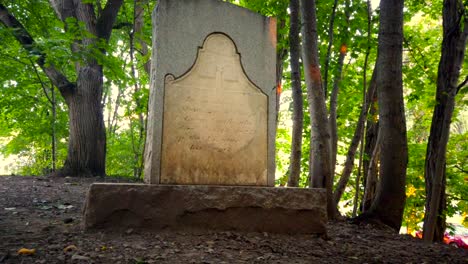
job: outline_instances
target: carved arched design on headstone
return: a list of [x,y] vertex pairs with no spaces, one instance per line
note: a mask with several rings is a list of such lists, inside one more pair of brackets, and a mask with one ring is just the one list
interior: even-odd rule
[[160,183],[173,184],[211,184],[234,185],[267,185],[267,135],[268,97],[246,76],[241,63],[241,57],[237,50],[234,42],[227,36],[221,33],[215,33],[209,35],[205,40],[203,46],[199,48],[196,60],[192,66],[185,74],[176,78],[170,74],[166,76],[165,85],[163,123],[161,174]]

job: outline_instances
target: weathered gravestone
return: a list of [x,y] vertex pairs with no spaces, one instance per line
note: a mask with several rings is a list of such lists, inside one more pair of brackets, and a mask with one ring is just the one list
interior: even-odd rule
[[155,14],[154,51],[152,87],[157,87],[151,95],[149,113],[148,132],[145,175],[145,181],[149,183],[174,184],[215,184],[273,186],[275,166],[274,155],[276,81],[275,69],[276,61],[276,20],[259,15],[242,8],[219,1],[163,1],[159,2]]
[[[267,185],[268,119],[269,107],[268,96],[247,77],[242,68],[240,56],[233,41],[225,34],[215,33],[207,36],[198,52],[195,62],[188,72],[177,78],[172,75],[166,75],[164,87],[162,126],[162,141],[161,154],[156,154],[156,162],[149,156],[146,177],[146,181],[167,184],[207,184],[242,185]],[[157,167],[160,163],[160,170],[152,170],[151,166]],[[274,73],[268,73],[273,77],[270,84],[274,85]],[[274,168],[270,168],[270,175],[273,176]],[[269,94],[271,89],[265,89]],[[272,43],[270,49],[274,51]]]
[[145,157],[145,181],[150,185],[114,184],[93,184],[87,198],[84,221],[87,228],[107,226],[161,228],[202,228],[291,233],[320,233],[325,231],[326,211],[325,191],[320,189],[274,188],[276,108],[275,70],[276,62],[276,21],[231,4],[215,0],[160,0],[153,14],[153,53],[148,128]]

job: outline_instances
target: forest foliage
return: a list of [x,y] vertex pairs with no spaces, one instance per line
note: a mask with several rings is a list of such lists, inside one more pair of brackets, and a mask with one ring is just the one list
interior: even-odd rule
[[[16,41],[10,29],[0,25],[0,153],[5,156],[14,155],[18,161],[8,169],[14,174],[27,175],[44,175],[63,165],[66,156],[69,125],[66,105],[55,87],[37,65],[38,51],[47,54],[46,64],[52,64],[71,77],[76,77],[72,65],[88,56],[94,56],[98,62],[104,66],[104,94],[102,103],[107,134],[106,175],[140,178],[143,159],[144,141],[141,137],[146,118],[149,87],[149,76],[144,67],[150,59],[150,53],[143,52],[142,42],[151,47],[151,14],[156,1],[136,1],[126,0],[121,8],[108,43],[99,43],[96,49],[105,48],[106,54],[91,50],[89,54],[71,52],[70,47],[76,37],[89,35],[84,26],[74,22],[75,28],[64,29],[65,25],[55,14],[47,0],[1,0],[36,40],[35,46],[28,52]],[[418,0],[405,2],[404,19],[403,81],[409,157],[406,188],[406,204],[403,224],[411,231],[417,229],[424,216],[425,191],[424,172],[425,157],[435,99],[436,86],[442,39],[442,0],[430,1]],[[337,105],[338,157],[335,173],[335,185],[339,178],[363,103],[364,80],[370,81],[377,55],[377,39],[379,11],[378,6],[372,6],[371,19],[371,33],[367,29],[367,5],[365,1],[337,2],[333,28],[333,41],[328,54],[330,18],[333,12],[333,1],[317,1],[317,18],[319,53],[321,69],[328,63],[327,83],[330,88],[338,73],[338,61],[340,53],[345,49],[346,55],[342,71]],[[447,216],[460,215],[468,222],[468,88],[462,88],[457,96],[446,160],[447,190]],[[277,185],[285,187],[288,178],[291,137],[292,102],[289,57],[285,56],[283,64],[280,105],[276,143],[277,151]],[[289,1],[240,0],[231,2],[268,16],[274,16],[285,23],[278,23],[278,50],[287,49],[289,25],[288,7]],[[308,156],[309,150],[310,122],[305,85],[303,81],[304,117],[300,186],[305,187],[309,185]],[[356,192],[355,183],[358,166],[355,166],[340,203],[343,213],[350,216]],[[141,32],[134,32],[136,2],[142,3],[144,21]],[[460,75],[463,80],[468,74],[468,59],[466,58]],[[358,187],[358,202],[362,199],[365,185],[361,183]],[[379,120],[376,114],[367,116],[369,120]],[[328,89],[326,96],[328,105],[332,89]],[[367,68],[364,68],[367,50],[369,49]],[[358,148],[355,165],[361,154]],[[370,159],[365,154],[362,159]]]

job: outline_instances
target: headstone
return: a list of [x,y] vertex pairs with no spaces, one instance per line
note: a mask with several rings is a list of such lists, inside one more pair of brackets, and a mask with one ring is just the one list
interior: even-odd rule
[[145,160],[145,182],[157,184],[194,184],[274,186],[274,167],[276,118],[275,114],[276,100],[276,77],[275,73],[276,57],[276,19],[264,17],[248,10],[222,1],[204,0],[199,1],[183,0],[181,1],[159,1],[154,16],[153,71],[150,96],[148,130]]
[[145,181],[149,184],[111,184],[99,183],[91,185],[86,199],[83,221],[85,229],[103,228],[186,229],[232,230],[283,233],[325,233],[326,213],[325,189],[295,188],[274,188],[275,159],[276,97],[275,79],[276,55],[276,21],[226,2],[215,0],[159,0],[153,16],[153,52],[147,140],[145,150]]

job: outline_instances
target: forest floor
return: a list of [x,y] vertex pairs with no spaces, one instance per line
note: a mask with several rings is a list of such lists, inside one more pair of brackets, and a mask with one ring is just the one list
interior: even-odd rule
[[[95,179],[1,176],[0,181],[0,263],[175,263],[361,263],[468,263],[468,250],[458,249],[442,244],[427,244],[420,240],[407,235],[398,235],[387,229],[366,225],[353,225],[346,222],[328,223],[328,237],[324,238],[312,235],[285,235],[261,233],[221,232],[190,233],[166,231],[152,233],[132,230],[117,232],[102,231],[84,232],[81,226],[82,218],[82,206],[89,185],[96,181],[119,181],[111,178]],[[19,254],[20,248],[35,249],[34,255]]]

